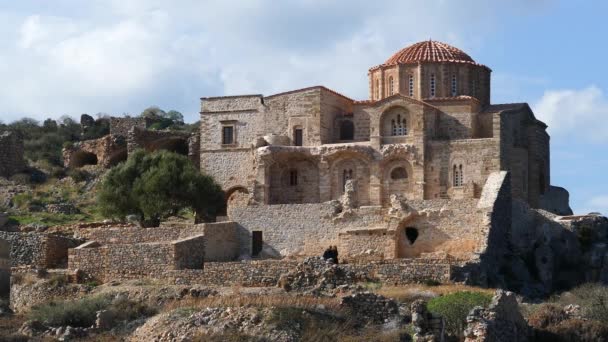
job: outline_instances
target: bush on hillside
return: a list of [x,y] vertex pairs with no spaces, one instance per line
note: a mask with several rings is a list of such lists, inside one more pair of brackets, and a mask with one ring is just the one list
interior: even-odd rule
[[121,219],[129,215],[135,215],[139,217],[141,225],[147,227],[158,226],[161,219],[178,214],[181,209],[190,208],[195,212],[199,220],[208,220],[214,217],[217,211],[224,206],[224,195],[220,187],[210,176],[204,175],[192,164],[188,158],[178,154],[166,151],[160,151],[149,153],[139,150],[132,154],[125,163],[120,164],[109,172],[102,182],[98,195],[98,201],[101,213],[107,217]]
[[453,336],[461,336],[466,324],[466,318],[469,312],[476,306],[488,306],[493,298],[490,294],[479,292],[462,291],[449,294],[434,298],[428,301],[427,308],[431,313],[442,316],[446,322],[446,329],[447,333]]

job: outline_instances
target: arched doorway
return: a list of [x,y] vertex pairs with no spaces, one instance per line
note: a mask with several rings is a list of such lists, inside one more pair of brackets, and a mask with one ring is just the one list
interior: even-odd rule
[[73,153],[70,159],[69,167],[75,168],[79,168],[86,165],[97,165],[98,162],[97,155],[93,153],[81,150],[80,150]]

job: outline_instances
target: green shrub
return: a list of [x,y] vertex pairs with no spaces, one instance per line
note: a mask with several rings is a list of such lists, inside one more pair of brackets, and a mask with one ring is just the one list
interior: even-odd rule
[[466,322],[466,318],[469,312],[476,306],[486,306],[491,302],[492,296],[489,294],[478,292],[462,291],[449,294],[431,299],[427,305],[428,310],[434,314],[442,316],[446,322],[446,331],[453,336],[461,336],[463,332]]
[[32,201],[33,197],[32,193],[28,192],[26,192],[15,195],[12,199],[13,204],[18,208],[23,209],[27,207],[30,203]]
[[88,327],[94,324],[96,319],[96,312],[107,308],[111,302],[109,298],[104,296],[98,296],[94,297],[89,297],[73,301],[53,301],[33,308],[29,314],[29,318],[42,322],[50,326],[65,326],[69,325],[75,327]]
[[590,283],[579,286],[570,292],[574,296],[576,304],[581,306],[583,316],[588,319],[596,320],[606,322],[608,322],[608,287],[601,284]]
[[150,306],[145,303],[130,300],[124,297],[120,297],[113,300],[109,309],[113,314],[114,319],[118,321],[124,321],[128,322],[141,317],[148,317],[153,315],[157,313],[156,308]]
[[66,275],[62,274],[54,274],[48,279],[47,284],[53,288],[58,288],[62,287],[68,283],[68,280]]
[[72,178],[75,182],[79,182],[86,181],[89,176],[89,173],[84,170],[80,169],[71,169],[67,171],[67,175]]
[[130,155],[127,161],[111,169],[104,179],[98,193],[98,202],[101,213],[110,218],[117,218],[121,219],[132,214],[142,218],[141,225],[149,227],[158,226],[161,219],[174,215],[184,208],[190,208],[197,212],[197,217],[201,219],[208,219],[213,218],[218,210],[224,206],[224,195],[220,187],[210,176],[204,175],[193,165],[187,157],[167,151],[159,151],[149,154],[141,149]]

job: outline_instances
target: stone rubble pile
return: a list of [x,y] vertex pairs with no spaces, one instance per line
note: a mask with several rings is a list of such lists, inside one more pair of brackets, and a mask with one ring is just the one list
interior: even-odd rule
[[445,335],[445,322],[442,317],[436,316],[427,311],[427,304],[425,300],[419,299],[412,303],[410,308],[411,312],[411,322],[414,328],[414,332],[413,340],[420,342],[424,341],[425,342],[444,341]]
[[467,317],[467,326],[464,333],[466,342],[529,341],[531,334],[531,329],[519,310],[516,295],[510,291],[497,290],[488,308],[476,307],[472,310]]
[[319,257],[311,257],[298,264],[294,270],[281,276],[277,284],[287,291],[299,291],[309,293],[316,295],[335,295],[336,292],[345,292],[349,290],[358,289],[355,283],[372,280],[367,275],[361,272],[355,272],[343,266],[334,264]]
[[401,321],[399,315],[400,311],[397,302],[392,299],[366,291],[345,296],[341,299],[341,306],[348,308],[359,321],[380,324],[387,323],[394,320]]

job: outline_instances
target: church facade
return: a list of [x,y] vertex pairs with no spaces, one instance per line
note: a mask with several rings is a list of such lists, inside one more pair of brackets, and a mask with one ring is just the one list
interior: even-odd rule
[[[488,229],[497,222],[488,222],[481,202],[508,188],[509,198],[526,204],[532,208],[544,209],[562,215],[570,214],[567,191],[550,185],[550,152],[547,126],[536,118],[527,103],[495,104],[490,103],[491,70],[455,47],[436,41],[423,41],[400,50],[384,62],[368,70],[369,100],[355,100],[320,85],[268,96],[251,95],[202,98],[201,112],[200,161],[202,171],[214,177],[226,191],[229,217],[243,226],[242,246],[244,254],[278,256],[315,254],[328,244],[339,244],[348,255],[372,254],[379,258],[418,257],[426,253],[463,256],[484,253],[490,239]],[[357,238],[364,231],[366,238]]]

